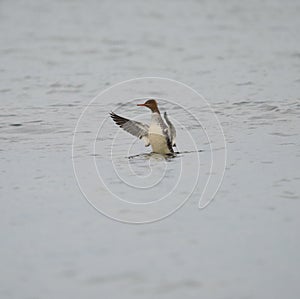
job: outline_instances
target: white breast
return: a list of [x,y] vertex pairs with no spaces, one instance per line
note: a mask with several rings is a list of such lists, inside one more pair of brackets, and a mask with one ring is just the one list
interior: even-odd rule
[[164,134],[163,129],[160,124],[162,123],[157,119],[161,116],[157,114],[156,116],[154,112],[153,115],[151,124],[149,128],[149,139],[153,152],[163,154],[169,154],[170,152],[169,148],[168,148],[166,136]]
[[161,127],[158,123],[154,123],[152,122],[149,128],[149,134],[154,134],[163,135],[163,132]]

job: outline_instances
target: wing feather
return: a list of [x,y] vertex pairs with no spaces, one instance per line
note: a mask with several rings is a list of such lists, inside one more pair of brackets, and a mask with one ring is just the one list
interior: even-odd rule
[[168,126],[169,135],[171,140],[172,146],[176,146],[176,130],[174,126],[169,119],[167,115],[167,112],[164,112],[164,117]]
[[122,117],[118,115],[111,111],[110,115],[114,122],[127,132],[139,138],[144,140],[146,146],[150,145],[148,137],[148,132],[149,126],[140,122],[132,120]]

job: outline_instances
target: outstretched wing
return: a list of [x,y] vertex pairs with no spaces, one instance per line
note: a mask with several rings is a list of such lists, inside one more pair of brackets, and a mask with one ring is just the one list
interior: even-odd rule
[[167,115],[167,112],[164,112],[164,117],[168,126],[169,135],[171,140],[172,145],[173,147],[176,146],[176,130],[174,126],[169,119]]
[[116,124],[118,125],[127,132],[139,138],[139,139],[143,139],[145,143],[145,146],[149,146],[150,144],[148,137],[148,132],[149,126],[146,124],[125,118],[118,115],[111,111],[110,115]]

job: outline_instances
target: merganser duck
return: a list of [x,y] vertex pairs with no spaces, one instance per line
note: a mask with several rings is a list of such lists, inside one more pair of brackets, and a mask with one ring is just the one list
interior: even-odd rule
[[150,126],[137,121],[132,120],[122,117],[118,115],[113,112],[110,113],[110,115],[117,125],[129,133],[141,139],[145,142],[145,146],[151,145],[153,153],[164,154],[174,154],[173,146],[176,146],[176,132],[175,128],[168,118],[166,111],[164,114],[165,122],[161,116],[156,100],[150,99],[152,100],[148,100],[143,104],[136,104],[139,106],[148,107],[152,112],[152,116]]

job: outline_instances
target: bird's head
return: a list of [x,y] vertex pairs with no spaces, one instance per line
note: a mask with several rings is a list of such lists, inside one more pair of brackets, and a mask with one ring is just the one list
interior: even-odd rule
[[149,100],[148,100],[143,104],[137,104],[137,106],[149,107],[147,108],[151,109],[152,112],[155,112],[160,113],[156,100],[152,99]]

